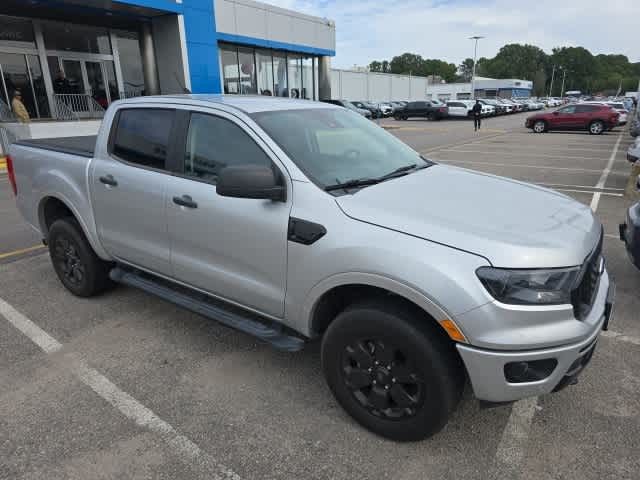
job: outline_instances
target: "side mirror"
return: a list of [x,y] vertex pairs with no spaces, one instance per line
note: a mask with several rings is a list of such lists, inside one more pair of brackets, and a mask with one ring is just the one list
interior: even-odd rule
[[559,115],[560,112],[559,111],[555,111],[551,113],[554,115]]
[[279,184],[273,169],[267,166],[253,165],[245,166],[233,166],[223,168],[219,173],[216,188],[218,195],[237,198],[266,199],[276,201],[285,201],[285,187]]

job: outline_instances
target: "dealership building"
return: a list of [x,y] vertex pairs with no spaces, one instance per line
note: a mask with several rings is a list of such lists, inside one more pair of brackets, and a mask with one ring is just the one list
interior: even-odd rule
[[[474,94],[474,98],[493,98],[497,97],[506,98],[530,98],[533,87],[533,82],[528,80],[514,79],[495,79],[483,77],[476,77],[473,86]],[[426,89],[427,99],[437,99],[442,101],[468,99],[472,97],[472,82],[464,83],[439,83],[429,84]]]
[[0,5],[0,120],[11,121],[11,99],[19,90],[31,118],[77,120],[100,117],[105,108],[116,99],[142,95],[190,92],[204,93],[255,94],[310,99],[330,95],[330,57],[335,56],[335,26],[332,21],[248,0],[1,0]]

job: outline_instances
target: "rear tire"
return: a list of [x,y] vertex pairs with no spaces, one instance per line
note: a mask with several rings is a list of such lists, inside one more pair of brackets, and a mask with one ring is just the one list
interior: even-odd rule
[[415,441],[429,437],[442,429],[461,398],[465,377],[463,368],[453,345],[430,321],[408,306],[394,301],[369,300],[349,306],[332,322],[324,336],[322,344],[322,366],[327,383],[341,406],[360,424],[374,433],[396,441]]
[[101,260],[95,253],[86,238],[78,222],[73,217],[66,217],[55,221],[51,226],[48,233],[48,246],[51,260],[55,271],[62,284],[73,294],[80,297],[89,297],[99,294],[112,285],[109,274],[112,264]]
[[589,124],[589,133],[593,135],[599,135],[603,133],[605,129],[604,123],[603,122],[599,120],[595,120]]
[[541,120],[537,120],[539,121],[534,122],[532,129],[534,133],[544,133],[547,129],[547,123]]

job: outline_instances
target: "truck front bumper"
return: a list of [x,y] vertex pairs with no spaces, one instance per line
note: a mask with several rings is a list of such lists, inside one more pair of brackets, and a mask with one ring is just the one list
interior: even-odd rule
[[597,344],[600,331],[607,328],[612,315],[615,292],[615,284],[611,281],[602,286],[606,289],[600,304],[599,318],[593,331],[583,340],[569,345],[535,350],[519,351],[504,351],[483,349],[457,343],[457,348],[466,367],[476,398],[489,402],[507,402],[557,391],[574,382],[577,377],[590,361]]

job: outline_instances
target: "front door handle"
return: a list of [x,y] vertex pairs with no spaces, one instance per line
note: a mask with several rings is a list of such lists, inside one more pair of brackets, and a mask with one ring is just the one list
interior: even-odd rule
[[99,181],[104,184],[107,185],[112,186],[114,187],[118,185],[118,183],[112,175],[105,175],[107,176],[103,176],[99,177]]
[[173,202],[178,205],[185,207],[194,209],[198,206],[196,202],[194,201],[193,200],[191,196],[187,195],[182,195],[181,197],[175,196],[173,198]]

